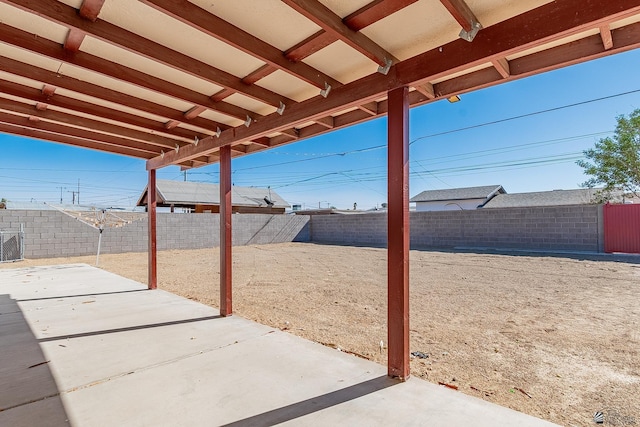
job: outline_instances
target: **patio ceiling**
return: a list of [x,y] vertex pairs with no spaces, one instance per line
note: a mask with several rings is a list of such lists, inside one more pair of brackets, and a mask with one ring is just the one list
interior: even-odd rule
[[638,47],[640,43],[640,0],[350,0],[241,0],[212,2],[208,0],[128,0],[0,0],[0,132],[62,143],[146,159],[148,170],[175,164],[188,169],[219,161],[219,147],[230,145],[233,157],[257,152],[385,115],[387,111],[387,91],[402,86],[410,86],[409,102],[413,107],[465,92]]

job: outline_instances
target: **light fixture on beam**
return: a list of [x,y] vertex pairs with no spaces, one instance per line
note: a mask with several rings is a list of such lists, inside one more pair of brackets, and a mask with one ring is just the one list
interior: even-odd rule
[[162,149],[160,155],[161,159],[164,159],[165,153]]
[[470,31],[466,31],[464,28],[460,30],[459,37],[469,42],[472,42],[477,34],[482,28],[482,26],[479,22],[475,21],[472,24],[472,28]]
[[178,153],[179,151],[180,146],[176,143],[175,146],[175,152]]
[[246,119],[244,123],[245,127],[247,127],[248,128],[251,124],[253,120],[250,116],[249,117],[247,114]]
[[326,81],[325,83],[325,87],[324,89],[320,91],[320,95],[324,97],[325,98],[327,97],[331,90],[331,85],[329,85]]
[[283,115],[284,111],[286,107],[284,103],[281,101],[280,100],[280,105],[276,110],[279,115]]
[[385,65],[383,66],[381,65],[379,66],[377,71],[382,74],[385,75],[387,75],[392,65],[392,60],[386,58],[384,59]]
[[215,135],[218,139],[219,138],[222,132],[222,131],[219,126],[218,128],[217,126],[216,130]]
[[451,103],[455,103],[460,101],[462,99],[457,95],[453,95],[447,98],[447,100]]
[[195,137],[194,135],[194,140],[193,144],[196,146],[198,145],[199,141],[199,139],[197,135]]

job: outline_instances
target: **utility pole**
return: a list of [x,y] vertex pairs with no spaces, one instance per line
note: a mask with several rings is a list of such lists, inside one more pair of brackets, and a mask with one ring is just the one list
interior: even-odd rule
[[80,203],[80,180],[78,178],[77,200],[79,206]]
[[186,169],[183,171],[184,175],[184,182],[188,181],[187,180],[187,171]]
[[64,203],[63,202],[63,190],[67,189],[65,188],[67,187],[55,187],[60,189],[60,204]]

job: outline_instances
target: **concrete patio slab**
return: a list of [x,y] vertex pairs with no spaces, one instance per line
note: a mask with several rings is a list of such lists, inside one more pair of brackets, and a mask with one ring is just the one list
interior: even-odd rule
[[0,270],[0,425],[147,426],[276,425],[336,425],[549,426],[553,424],[414,378],[403,384],[389,379],[383,366],[236,316],[221,318],[215,309],[160,290],[148,291],[143,285],[86,265],[76,265]]

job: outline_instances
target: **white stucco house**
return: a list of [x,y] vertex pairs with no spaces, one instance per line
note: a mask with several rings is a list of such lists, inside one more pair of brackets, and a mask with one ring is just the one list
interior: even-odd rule
[[488,202],[495,196],[499,194],[507,193],[501,185],[490,185],[486,186],[459,188],[439,190],[428,190],[422,192],[410,199],[410,202],[416,203],[416,211],[435,211],[458,210],[474,210],[484,206]]

